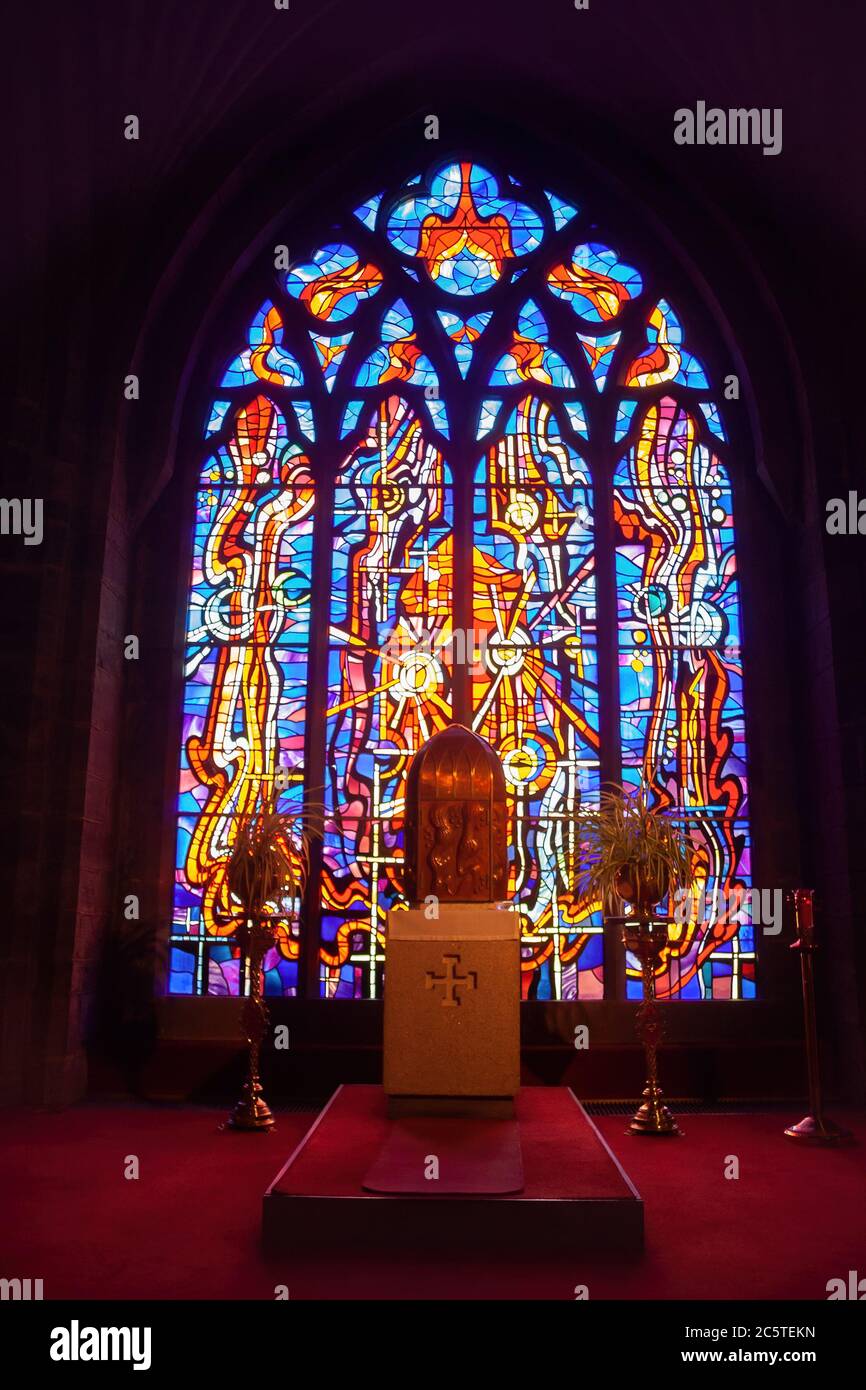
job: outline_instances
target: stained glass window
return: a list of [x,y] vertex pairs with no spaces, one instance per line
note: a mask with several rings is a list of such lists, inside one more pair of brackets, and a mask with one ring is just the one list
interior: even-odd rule
[[374,997],[381,992],[387,909],[395,904],[401,880],[403,807],[402,792],[409,761],[427,739],[451,722],[451,656],[447,643],[453,608],[452,542],[453,510],[449,470],[438,447],[426,438],[423,423],[405,400],[395,395],[382,400],[369,417],[365,434],[339,471],[334,497],[333,564],[327,699],[325,798],[326,828],[321,903],[322,992],[329,997]]
[[[170,992],[230,995],[244,989],[225,869],[238,820],[274,795],[287,808],[308,795],[325,805],[325,838],[299,923],[289,912],[265,964],[267,993],[293,995],[315,986],[324,998],[377,998],[387,986],[387,912],[402,906],[403,790],[409,760],[432,734],[455,720],[470,724],[498,749],[509,795],[510,894],[522,916],[523,997],[543,1000],[611,998],[614,974],[606,958],[600,905],[579,906],[569,879],[576,809],[596,802],[603,782],[647,780],[657,803],[684,819],[698,851],[699,891],[662,962],[656,989],[662,998],[746,999],[755,993],[753,929],[731,907],[748,887],[750,845],[738,587],[727,435],[718,400],[690,338],[698,328],[631,254],[603,241],[592,212],[536,184],[464,158],[412,176],[335,220],[328,244],[307,247],[290,268],[263,273],[260,305],[218,381],[204,426],[189,598]],[[627,961],[627,994],[639,992],[635,961]]]
[[476,470],[474,522],[474,619],[481,659],[475,664],[472,687],[475,728],[500,752],[509,795],[510,895],[520,904],[523,918],[523,991],[542,998],[602,996],[601,916],[576,910],[564,855],[570,848],[568,822],[582,801],[597,799],[599,787],[599,743],[594,534],[591,478],[587,463],[563,439],[556,415],[548,403],[530,395],[522,398],[506,418]]
[[[237,822],[280,788],[279,803],[287,806],[303,797],[303,757],[310,612],[311,551],[315,489],[309,460],[275,403],[257,394],[237,409],[223,441],[205,461],[197,494],[185,670],[184,736],[180,770],[176,873],[169,985],[172,993],[237,994],[239,987],[239,961],[234,939],[237,922],[224,874]],[[268,990],[288,994],[297,992],[298,930],[294,919],[280,923],[277,942],[263,964]],[[264,357],[258,366],[239,371],[271,372]]]

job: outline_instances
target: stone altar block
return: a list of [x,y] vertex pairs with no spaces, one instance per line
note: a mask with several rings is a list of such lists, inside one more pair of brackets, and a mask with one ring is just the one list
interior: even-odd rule
[[[384,1090],[389,1097],[486,1098],[503,1102],[497,1113],[510,1113],[520,1078],[519,1029],[519,914],[487,904],[449,904],[440,905],[438,920],[428,920],[423,909],[389,913],[388,972],[384,1009]],[[429,1113],[435,1106],[417,1106]],[[413,1107],[396,1105],[392,1111]]]

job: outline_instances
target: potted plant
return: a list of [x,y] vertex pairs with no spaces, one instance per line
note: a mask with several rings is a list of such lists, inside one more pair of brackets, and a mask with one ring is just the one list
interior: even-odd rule
[[650,805],[650,790],[642,778],[634,792],[618,787],[602,790],[598,807],[582,807],[577,817],[579,862],[576,877],[579,900],[584,904],[600,902],[604,908],[619,898],[631,907],[633,914],[641,921],[651,919],[653,910],[662,899],[690,886],[693,880],[693,852],[689,836],[666,812]]
[[228,1123],[233,1130],[260,1131],[272,1128],[275,1120],[260,1091],[259,1060],[261,1043],[267,1032],[269,1017],[262,990],[262,964],[266,951],[274,944],[281,927],[298,915],[307,880],[312,840],[321,836],[321,808],[308,806],[297,812],[280,812],[269,806],[246,817],[239,826],[229,860],[226,878],[238,927],[237,935],[241,950],[241,980],[244,976],[243,963],[247,963],[250,991],[242,1012],[242,1025],[249,1049],[247,1080]]

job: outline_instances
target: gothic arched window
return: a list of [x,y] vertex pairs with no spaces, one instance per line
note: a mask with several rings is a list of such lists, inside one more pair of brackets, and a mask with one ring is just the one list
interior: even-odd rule
[[[224,870],[238,819],[275,792],[284,808],[300,803],[305,787],[326,806],[326,837],[299,931],[287,922],[265,964],[269,994],[299,992],[298,952],[318,947],[323,997],[378,997],[383,987],[386,911],[400,901],[404,773],[413,754],[431,734],[456,719],[478,729],[501,755],[510,797],[510,891],[523,913],[523,997],[600,999],[604,967],[602,915],[578,908],[565,871],[572,816],[608,780],[647,778],[658,801],[687,817],[700,853],[699,892],[656,981],[659,998],[746,998],[754,995],[753,929],[726,906],[750,883],[739,608],[726,435],[715,396],[664,285],[653,284],[573,206],[552,193],[466,160],[439,165],[349,212],[324,245],[276,270],[214,395],[199,481],[188,617],[177,864],[169,989],[179,994],[237,994],[240,979]],[[635,962],[628,961],[628,994],[639,992]]]

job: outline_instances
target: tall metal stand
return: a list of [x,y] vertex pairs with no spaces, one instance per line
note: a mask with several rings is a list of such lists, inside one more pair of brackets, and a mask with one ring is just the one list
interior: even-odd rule
[[642,1101],[634,1115],[627,1132],[631,1134],[676,1137],[683,1134],[664,1102],[658,1078],[658,1048],[663,1036],[663,1024],[655,997],[654,977],[663,949],[668,943],[668,920],[644,914],[636,917],[612,918],[614,922],[622,927],[622,939],[624,946],[638,957],[641,967],[643,999],[636,1013],[636,1030],[644,1049],[646,1078]]
[[817,948],[814,934],[813,889],[798,889],[788,894],[788,901],[793,905],[797,934],[791,949],[798,952],[800,956],[809,1103],[809,1114],[797,1123],[786,1128],[785,1136],[800,1143],[815,1145],[834,1145],[850,1141],[853,1137],[851,1133],[823,1115],[823,1109],[815,1004],[814,975],[814,959]]
[[248,1072],[241,1094],[227,1123],[228,1128],[250,1132],[266,1132],[273,1128],[276,1120],[262,1095],[259,1070],[261,1044],[268,1031],[269,1013],[263,998],[262,983],[262,963],[266,950],[273,944],[274,932],[269,918],[250,919],[240,936],[243,955],[247,956],[250,980],[250,992],[245,1001],[241,1017],[242,1026],[248,1045]]

